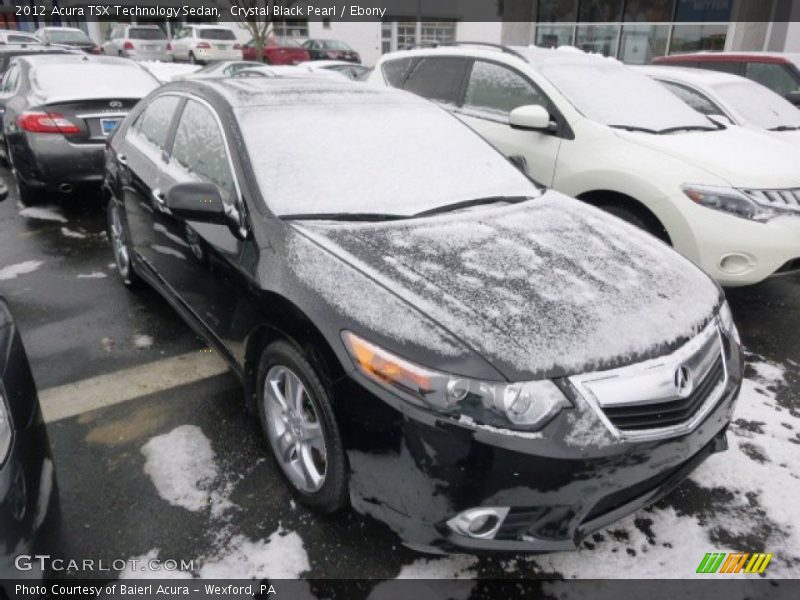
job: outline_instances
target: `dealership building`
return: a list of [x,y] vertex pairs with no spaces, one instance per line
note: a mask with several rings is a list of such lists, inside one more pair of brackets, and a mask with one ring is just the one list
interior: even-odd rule
[[[534,44],[547,47],[569,45],[615,57],[632,64],[647,63],[655,56],[701,50],[728,50],[800,52],[800,0],[502,0],[478,3],[474,0],[384,0],[378,4],[388,9],[383,21],[289,20],[276,24],[276,33],[303,40],[309,38],[335,38],[346,42],[359,52],[366,64],[373,64],[381,54],[418,45],[459,41],[477,41],[515,45]],[[33,30],[46,23],[36,18],[18,22],[12,7],[19,4],[42,5],[42,0],[0,0],[0,27]],[[97,43],[105,40],[111,24],[64,18],[61,24],[81,26]],[[64,8],[90,5],[88,0],[44,0],[44,4]],[[178,19],[173,21],[155,20],[138,22],[157,22],[170,36],[186,22]],[[223,17],[230,14],[230,1],[216,0]],[[246,41],[246,31],[232,23],[242,41]],[[163,0],[153,5],[174,4]],[[142,0],[137,5],[147,5],[149,0]]]

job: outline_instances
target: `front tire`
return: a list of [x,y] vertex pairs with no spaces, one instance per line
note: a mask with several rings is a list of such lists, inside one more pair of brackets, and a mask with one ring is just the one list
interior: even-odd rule
[[116,266],[124,285],[130,289],[135,289],[141,287],[142,280],[135,271],[132,261],[132,253],[129,246],[125,229],[123,222],[122,211],[118,202],[112,198],[108,201],[107,215],[108,237],[111,242]]
[[188,60],[190,64],[194,65],[198,64],[198,62],[193,52],[190,52],[189,55]]
[[670,244],[669,236],[663,226],[654,219],[649,219],[635,210],[632,210],[623,205],[614,203],[610,203],[597,206],[606,212],[623,220],[649,233],[665,243]]
[[262,354],[257,373],[258,410],[263,432],[277,464],[295,496],[305,505],[318,512],[328,514],[336,512],[347,506],[349,495],[346,461],[340,434],[334,416],[329,392],[306,356],[293,345],[284,341],[278,341],[269,345]]

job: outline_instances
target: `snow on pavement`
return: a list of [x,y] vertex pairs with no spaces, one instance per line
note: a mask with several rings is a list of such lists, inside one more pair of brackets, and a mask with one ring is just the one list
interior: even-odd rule
[[14,279],[21,275],[32,273],[41,267],[44,261],[31,260],[20,263],[0,268],[0,281]]
[[[183,425],[165,434],[150,439],[141,449],[146,459],[144,470],[162,498],[171,504],[193,512],[207,511],[208,529],[217,532],[210,548],[198,554],[194,563],[195,572],[173,572],[171,576],[225,579],[249,579],[262,578],[295,579],[309,571],[310,565],[302,538],[295,532],[286,530],[281,525],[265,539],[253,540],[238,532],[230,514],[239,508],[229,500],[234,484],[221,475],[211,443],[198,426]],[[162,572],[129,570],[121,572],[121,578],[159,577]],[[159,557],[159,548],[154,548],[141,558],[155,559]]]
[[27,207],[20,210],[19,215],[26,218],[41,220],[52,221],[63,223],[67,223],[67,219],[61,213],[57,207],[43,206],[39,207],[36,206],[32,207]]
[[143,334],[136,334],[133,339],[133,343],[134,347],[142,349],[152,348],[154,341],[152,336]]

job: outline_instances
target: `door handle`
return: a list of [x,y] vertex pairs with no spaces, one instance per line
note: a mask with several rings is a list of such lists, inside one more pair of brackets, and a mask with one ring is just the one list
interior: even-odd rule
[[163,212],[168,212],[166,205],[165,198],[164,194],[157,188],[156,188],[151,191],[151,195],[157,209]]
[[117,153],[117,161],[120,165],[125,166],[129,165],[128,164],[127,157],[123,154],[119,153],[118,155]]

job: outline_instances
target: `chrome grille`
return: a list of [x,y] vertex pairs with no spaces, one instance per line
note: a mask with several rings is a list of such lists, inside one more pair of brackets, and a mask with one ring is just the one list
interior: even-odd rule
[[792,189],[778,189],[756,190],[747,189],[741,191],[757,202],[762,205],[785,210],[790,210],[800,212],[800,188],[794,188]]
[[670,355],[617,369],[570,377],[570,381],[606,425],[617,436],[626,439],[656,439],[686,434],[701,422],[723,396],[728,379],[727,367],[719,325],[715,320],[698,335]]

